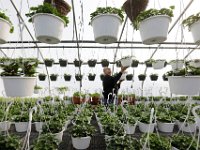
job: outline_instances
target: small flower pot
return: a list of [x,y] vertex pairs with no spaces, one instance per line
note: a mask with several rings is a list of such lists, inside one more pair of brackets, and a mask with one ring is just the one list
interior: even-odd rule
[[70,81],[71,79],[71,75],[64,75],[64,80],[66,81]]
[[174,61],[170,62],[170,64],[172,68],[172,70],[181,69],[183,68],[184,62],[181,60],[176,60],[178,61]]
[[146,78],[146,76],[144,75],[138,75],[139,82],[140,81],[144,81]]
[[52,134],[56,137],[54,138],[57,139],[59,143],[62,142],[63,134],[64,130],[62,130],[62,131],[58,133],[57,133]]
[[157,69],[155,70],[160,69],[161,69],[165,67],[166,61],[164,60],[157,60],[153,62],[152,61],[152,65],[153,69]]
[[150,124],[146,124],[146,123],[139,122],[138,124],[139,126],[139,130],[144,133],[148,133],[146,132],[153,133],[154,131],[154,123]]
[[39,73],[38,77],[40,81],[45,81],[46,77],[46,75],[40,75]]
[[82,61],[80,60],[81,61],[77,60],[74,60],[74,63],[75,67],[80,67],[82,65]]
[[0,18],[0,28],[1,26],[0,35],[0,44],[4,44],[8,41],[10,33],[10,29],[12,28],[12,25],[6,20],[2,18]]
[[145,63],[146,67],[152,67],[152,62],[150,61],[146,61]]
[[109,61],[107,60],[103,60],[102,62],[101,60],[102,67],[108,67],[109,65]]
[[96,60],[88,60],[88,66],[91,67],[95,67],[97,62]]
[[15,122],[15,127],[17,132],[26,132],[28,128],[28,122]]
[[76,82],[77,81],[81,81],[83,77],[83,75],[75,75]]
[[96,76],[97,75],[89,75],[88,78],[89,81],[94,81]]
[[44,60],[44,64],[48,67],[53,67],[51,66],[55,63],[54,62],[53,60]]
[[75,97],[75,96],[71,99],[73,100],[73,104],[81,104],[84,100],[79,97]]
[[52,81],[56,81],[58,76],[52,75],[50,75],[51,82]]
[[159,122],[158,120],[157,124],[158,126],[158,130],[162,132],[171,133],[173,132],[175,123],[167,123]]
[[162,77],[163,81],[168,81],[168,77],[164,74]]
[[42,127],[44,123],[42,122],[34,122],[35,126],[35,130],[38,132],[42,132]]
[[34,89],[34,94],[39,94],[39,91],[41,90],[37,89]]
[[68,63],[68,61],[63,59],[59,59],[60,68],[61,67],[66,67]]
[[129,81],[131,81],[133,79],[133,75],[131,74],[127,74],[126,76],[126,80]]
[[124,129],[127,135],[128,134],[134,134],[135,133],[135,129],[137,124],[133,125],[132,125],[128,123],[129,124],[124,124]]
[[2,121],[4,122],[0,122],[0,132],[3,131],[4,131],[4,132],[9,130],[10,128],[11,122],[7,121]]
[[158,75],[150,75],[150,80],[153,81],[157,81],[158,79]]
[[196,123],[188,123],[184,122],[186,123],[180,122],[178,124],[179,129],[184,132],[193,133],[196,131]]
[[100,102],[100,98],[98,97],[92,97],[90,103],[90,104],[94,105],[98,105]]
[[90,144],[91,138],[92,137],[89,136],[85,137],[72,137],[72,144],[74,148],[79,149],[87,149],[88,148]]
[[139,61],[137,60],[132,60],[131,68],[132,67],[138,67]]
[[124,67],[130,67],[132,63],[132,57],[125,57],[127,58],[122,58],[121,61],[121,65]]

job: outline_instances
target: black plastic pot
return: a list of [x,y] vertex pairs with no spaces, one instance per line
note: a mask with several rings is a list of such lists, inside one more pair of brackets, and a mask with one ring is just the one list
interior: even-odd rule
[[121,61],[116,61],[116,65],[117,67],[121,67]]
[[60,68],[61,67],[66,67],[68,62],[67,60],[63,59],[59,59]]
[[134,67],[138,67],[139,61],[137,60],[132,60],[132,62],[131,66]]
[[146,78],[146,76],[144,75],[138,75],[139,82],[140,81],[144,81]]
[[109,61],[107,60],[103,60],[102,62],[101,60],[102,67],[108,67],[109,65]]
[[131,74],[127,74],[126,76],[126,80],[131,81],[133,79],[133,75]]
[[146,66],[147,67],[152,67],[152,62],[151,61],[147,61],[145,62]]
[[40,81],[45,81],[46,77],[46,75],[39,74],[38,77]]
[[166,75],[164,73],[163,77],[162,75],[163,81],[168,81],[168,79]]
[[75,75],[76,82],[77,81],[81,81],[83,76],[84,75]]
[[64,75],[64,80],[66,81],[70,81],[71,79],[71,75]]
[[96,76],[97,75],[88,75],[88,80],[90,81],[94,81]]
[[97,62],[97,60],[88,60],[88,66],[91,67],[95,67]]
[[74,60],[74,63],[75,67],[78,67],[82,65],[82,61],[80,60],[81,61],[77,60]]
[[44,64],[48,67],[52,67],[52,66],[54,62],[53,60],[44,60]]
[[156,75],[150,75],[151,82],[152,81],[157,81],[158,80],[158,76]]
[[57,80],[57,76],[53,75],[50,75],[51,82],[52,81],[56,81]]

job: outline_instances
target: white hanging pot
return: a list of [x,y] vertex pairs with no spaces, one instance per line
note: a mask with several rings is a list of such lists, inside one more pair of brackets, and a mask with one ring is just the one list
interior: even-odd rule
[[93,28],[94,36],[94,38],[97,43],[106,44],[110,44],[116,42],[118,38],[119,29],[121,25],[122,22],[120,17],[118,15],[112,14],[102,14],[97,16],[92,19],[91,24]]
[[170,64],[172,68],[172,70],[181,69],[182,69],[184,64],[183,60],[178,60],[170,62]]
[[199,93],[200,89],[200,76],[170,76],[168,77],[169,85],[171,93],[179,95],[195,95]]
[[152,62],[152,67],[155,69],[160,69],[164,68],[165,64],[166,61],[164,60],[157,60],[154,62]]
[[0,132],[3,131],[8,131],[10,128],[11,123],[8,121],[2,121],[4,122],[0,122]]
[[33,123],[35,124],[35,130],[38,132],[42,132],[42,127],[44,123],[42,122],[37,122]]
[[159,122],[158,120],[157,124],[158,126],[158,130],[162,132],[165,132],[169,133],[173,132],[175,123],[167,123]]
[[128,123],[126,124],[124,124],[124,129],[126,133],[127,134],[134,134],[135,133],[135,129],[137,124],[133,125]]
[[165,41],[167,38],[169,24],[171,20],[171,18],[169,16],[165,15],[156,15],[158,16],[153,16],[146,19],[141,22],[140,25],[139,29],[141,37],[143,44],[157,44]]
[[200,68],[200,59],[196,59],[198,60],[192,60],[190,63],[189,61],[189,65],[196,68]]
[[15,122],[15,127],[17,132],[26,132],[28,128],[28,122]]
[[139,122],[138,124],[139,126],[139,130],[144,133],[150,132],[148,133],[153,133],[154,129],[154,123],[150,124],[146,124],[146,123]]
[[5,77],[1,77],[3,81],[5,92],[7,97],[21,97],[32,96],[33,92],[34,92],[34,88],[36,77],[27,77],[11,76],[7,77],[7,76]]
[[91,138],[92,137],[89,136],[85,137],[72,137],[72,143],[74,148],[79,149],[87,149],[88,148],[90,144]]
[[62,130],[62,131],[58,133],[54,133],[55,139],[56,139],[60,142],[62,142],[62,139],[64,130]]
[[195,22],[195,23],[191,25],[190,29],[192,33],[193,39],[195,44],[200,44],[200,33],[199,35],[200,31],[200,21],[199,21]]
[[10,32],[10,30],[12,27],[12,25],[6,20],[2,18],[0,18],[0,28],[1,26],[0,33],[0,44],[4,44],[8,41]]
[[65,26],[65,22],[59,17],[56,16],[52,14],[44,13],[39,13],[35,15],[32,18],[33,23],[35,31],[35,35],[38,40],[43,43],[51,44],[55,44],[60,43],[62,36],[63,31]]
[[130,67],[132,63],[132,57],[125,57],[127,58],[122,58],[121,61],[121,65],[124,67]]
[[34,94],[39,94],[39,90],[38,89],[34,89]]
[[190,133],[194,133],[196,130],[196,124],[195,123],[189,124],[191,123],[185,123],[187,122],[183,123],[185,122],[179,122],[178,126],[180,130],[186,132]]

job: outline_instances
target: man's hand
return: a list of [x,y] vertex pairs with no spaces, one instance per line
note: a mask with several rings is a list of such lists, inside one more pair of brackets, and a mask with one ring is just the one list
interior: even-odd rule
[[122,73],[129,67],[125,67],[121,66],[121,71]]

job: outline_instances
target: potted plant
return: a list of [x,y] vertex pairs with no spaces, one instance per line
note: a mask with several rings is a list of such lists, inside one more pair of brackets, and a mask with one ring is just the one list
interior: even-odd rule
[[74,62],[75,67],[80,67],[82,65],[83,61],[81,60],[75,59]]
[[75,74],[75,77],[76,81],[81,81],[83,77],[83,75],[79,74]]
[[150,75],[151,82],[152,81],[157,81],[158,77],[158,74],[154,74],[156,73]]
[[193,59],[195,60],[191,60],[189,63],[189,65],[196,68],[200,68],[200,59]]
[[139,61],[135,59],[133,59],[132,62],[131,66],[134,67],[138,67]]
[[53,150],[57,150],[58,148],[59,143],[57,139],[55,139],[55,136],[53,134],[49,133],[45,134],[40,134],[38,138],[35,140],[33,145],[31,146],[33,150],[44,150],[44,148],[46,149]]
[[60,94],[64,94],[65,96],[65,94],[68,90],[68,87],[64,86],[60,86],[62,87],[58,87],[57,90]]
[[9,121],[11,116],[9,113],[9,112],[6,111],[6,108],[2,107],[0,107],[0,131],[3,131],[4,132],[9,130],[11,125],[11,122]]
[[6,15],[4,12],[0,12],[0,24],[1,28],[0,37],[0,44],[3,44],[7,42],[9,38],[9,33],[13,33],[14,29],[14,28],[11,21],[10,22],[10,18],[7,16]]
[[177,59],[175,60],[171,60],[169,64],[171,65],[172,69],[173,70],[182,69],[184,64],[184,61],[182,60]]
[[15,128],[17,132],[26,132],[28,128],[29,115],[28,112],[23,111],[21,114],[17,115],[14,116]]
[[47,58],[43,60],[45,61],[44,62],[45,66],[49,67],[53,67],[52,66],[54,63],[54,59],[50,58],[52,59]]
[[33,121],[35,126],[35,130],[38,132],[42,132],[42,127],[45,121],[46,122],[48,119],[45,114],[41,114],[42,110],[42,108],[39,108],[39,113],[34,113],[33,116],[32,122]]
[[71,75],[66,73],[64,75],[64,80],[66,81],[70,81],[71,79]]
[[168,81],[168,76],[165,74],[163,74],[162,77],[163,81]]
[[194,133],[196,130],[196,124],[195,117],[190,114],[189,114],[188,118],[186,115],[182,114],[183,115],[179,117],[178,120],[179,121],[178,124],[179,129],[182,131],[190,133]]
[[92,59],[88,60],[88,66],[91,67],[95,67],[96,66],[97,60],[95,59]]
[[161,69],[165,67],[167,63],[166,60],[162,59],[156,59],[158,60],[154,60],[152,63],[152,67],[155,69]]
[[79,124],[73,125],[70,131],[71,136],[72,140],[72,144],[74,148],[79,149],[87,149],[89,147],[91,139],[91,137],[95,132],[95,128],[91,125],[86,123],[83,123]]
[[139,74],[138,77],[139,81],[144,81],[146,79],[146,75],[144,74]]
[[[171,17],[173,17],[173,12],[174,6],[171,6],[169,9],[165,8],[163,8],[159,10],[155,9],[151,9],[144,11],[141,12],[134,21],[133,24],[135,29],[137,30],[139,29],[141,37],[143,44],[157,44],[163,42],[167,39],[167,36],[169,24],[171,20]],[[149,29],[156,29],[150,31]]]
[[8,136],[7,134],[5,135],[0,134],[0,149],[3,150],[20,150],[22,146],[21,143],[20,138],[15,135],[9,134]]
[[66,67],[68,63],[67,59],[64,59],[60,58],[59,61],[60,67]]
[[100,103],[100,94],[98,93],[93,93],[91,94],[90,95],[91,99],[90,102],[92,105],[96,105]]
[[41,86],[35,85],[34,88],[34,94],[38,94],[39,92],[42,88]]
[[17,58],[15,59],[9,59],[2,64],[0,64],[1,69],[2,67],[3,72],[1,72],[1,78],[2,78],[6,94],[9,97],[21,97],[30,96],[33,94],[36,77],[35,78],[36,69],[38,65],[38,60],[33,58]]
[[115,62],[117,67],[121,67],[121,61],[119,60]]
[[100,74],[100,79],[103,81],[105,75],[104,74]]
[[195,43],[198,44],[199,44],[200,40],[200,37],[197,33],[199,32],[200,22],[199,23],[200,17],[200,12],[196,14],[194,14],[190,16],[184,20],[183,21],[182,23],[183,25],[188,27],[189,31],[193,32],[192,33],[193,38]]
[[128,134],[134,134],[135,133],[135,129],[137,125],[137,118],[129,114],[126,116],[126,121],[124,125],[124,129],[127,135]]
[[147,68],[148,67],[152,67],[152,65],[153,59],[149,59],[144,62]]
[[47,75],[43,73],[39,73],[41,74],[38,74],[38,77],[40,81],[45,81]]
[[131,21],[132,23],[136,17],[137,17],[140,12],[145,10],[148,4],[149,0],[144,0],[140,1],[136,0],[126,0],[126,1],[123,5],[122,7],[125,11],[127,15]]
[[128,56],[121,58],[120,62],[121,60],[121,65],[124,67],[130,67],[132,63],[132,57],[131,56]]
[[[71,8],[69,4],[63,0],[54,0],[53,3],[58,11],[58,12],[64,16],[65,16],[70,12]],[[51,5],[52,1],[50,0],[44,0],[44,3],[50,3]]]
[[94,12],[90,14],[91,20],[91,24],[93,28],[95,41],[98,43],[105,44],[110,44],[116,42],[118,38],[118,35],[119,29],[124,17],[121,9],[114,8],[110,7],[98,7],[95,12]]
[[72,99],[74,104],[80,104],[84,102],[85,102],[85,94],[81,92],[74,92],[73,97]]
[[[33,22],[35,30],[35,33],[36,37],[40,42],[50,44],[55,44],[59,43],[62,37],[62,33],[64,29],[64,28],[69,22],[67,17],[59,13],[55,7],[48,3],[44,3],[43,5],[40,5],[36,7],[31,7],[30,9],[30,13],[27,13],[26,16],[29,17],[30,17],[29,22]],[[50,26],[45,26],[43,25],[47,24]]]
[[89,72],[88,79],[90,81],[94,81],[96,76],[96,74],[90,73]]
[[109,65],[109,61],[106,59],[102,59],[101,61],[102,67],[108,67]]
[[133,74],[127,74],[126,76],[126,80],[129,81],[131,81],[133,78]]
[[58,76],[58,74],[50,74],[50,77],[51,81],[56,81]]
[[199,145],[198,142],[196,139],[193,139],[195,138],[189,135],[181,134],[175,134],[173,135],[171,140],[172,140],[171,144],[172,146],[172,150],[185,150],[183,149],[187,150],[185,149],[195,150],[200,148],[199,146],[197,148],[197,145]]

